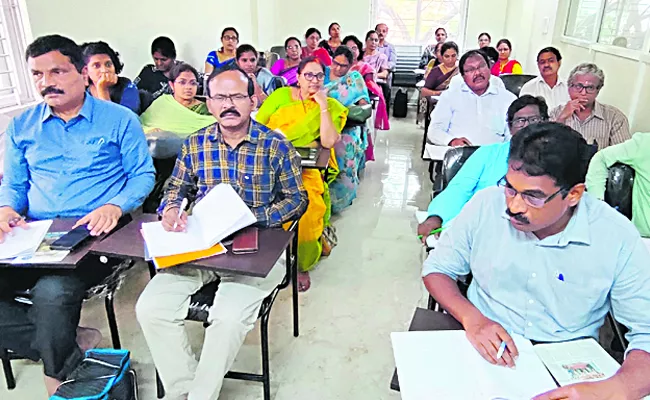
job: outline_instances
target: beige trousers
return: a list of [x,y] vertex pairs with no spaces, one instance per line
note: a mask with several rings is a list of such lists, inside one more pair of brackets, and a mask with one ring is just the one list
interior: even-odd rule
[[[136,314],[166,392],[166,399],[183,399],[186,395],[189,400],[216,400],[222,387],[223,377],[231,367],[248,332],[253,329],[262,302],[282,280],[286,272],[284,254],[277,262],[266,278],[258,278],[219,274],[209,271],[179,267],[159,272],[148,284],[136,304]],[[184,320],[187,314],[191,296],[206,284],[216,280],[219,275],[222,279],[213,304],[209,311],[208,321],[211,325],[206,329],[200,362],[191,351]]]

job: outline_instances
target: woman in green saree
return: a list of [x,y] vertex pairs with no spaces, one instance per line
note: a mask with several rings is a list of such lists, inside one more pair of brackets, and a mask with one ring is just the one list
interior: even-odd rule
[[140,117],[145,133],[160,131],[168,131],[184,137],[189,135],[216,122],[215,118],[209,112],[206,103],[195,98],[198,87],[199,74],[190,64],[180,63],[173,68],[170,77],[170,86],[173,91],[173,95],[162,95],[153,102]]
[[[265,101],[255,117],[258,122],[281,132],[297,147],[314,147],[320,145],[329,152],[340,139],[340,133],[346,122],[348,110],[338,101],[328,97],[323,88],[325,76],[325,67],[321,61],[314,57],[306,57],[298,66],[298,87],[288,87],[277,89]],[[323,232],[329,224],[329,191],[320,171],[313,169],[303,169],[302,178],[309,197],[309,204],[307,210],[300,220],[298,236],[299,246],[298,254],[299,276],[299,290],[306,291],[310,285],[309,271],[314,268],[323,252]],[[330,166],[336,166],[335,157],[330,157]]]

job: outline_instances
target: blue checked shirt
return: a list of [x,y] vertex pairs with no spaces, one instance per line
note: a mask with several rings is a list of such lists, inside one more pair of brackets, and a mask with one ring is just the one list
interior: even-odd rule
[[264,227],[277,227],[285,222],[299,218],[306,210],[308,198],[302,182],[300,158],[293,146],[284,136],[256,122],[251,120],[249,133],[239,145],[234,149],[227,145],[218,129],[218,124],[211,125],[188,137],[185,141],[170,180],[162,203],[159,209],[160,214],[168,208],[180,206],[183,198],[192,196],[196,192],[195,201],[200,200],[212,188],[221,183],[228,183],[235,189],[257,218],[257,225]]

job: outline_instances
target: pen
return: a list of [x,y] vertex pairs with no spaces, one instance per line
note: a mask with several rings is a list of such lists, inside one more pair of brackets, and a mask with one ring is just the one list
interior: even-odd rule
[[184,210],[187,206],[188,202],[187,198],[183,198],[181,205],[179,209],[178,216],[175,222],[174,221],[173,229],[175,230],[177,227],[177,222],[180,218]]
[[505,351],[506,347],[506,342],[504,341],[502,341],[498,350],[496,360],[499,360],[503,355]]
[[[430,232],[429,235],[432,235],[443,231],[444,229],[444,227],[440,227],[442,228],[435,229]],[[423,235],[419,235],[418,238],[419,239],[421,240],[423,237]]]

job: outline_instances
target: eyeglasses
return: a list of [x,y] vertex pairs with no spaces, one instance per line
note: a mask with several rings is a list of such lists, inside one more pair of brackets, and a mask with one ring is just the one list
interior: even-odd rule
[[313,81],[315,78],[317,81],[321,81],[324,80],[325,76],[325,74],[321,72],[316,74],[309,72],[307,72],[302,75],[309,81]]
[[540,116],[532,116],[527,118],[523,117],[519,118],[515,118],[511,123],[513,127],[521,128],[525,126],[539,123],[545,120]]
[[350,64],[342,64],[334,60],[332,60],[332,62],[333,66],[337,66],[336,67],[345,69],[350,67]]
[[474,68],[465,68],[464,70],[464,74],[473,74],[480,70],[488,68],[487,64],[483,62],[478,67]]
[[518,194],[520,195],[525,204],[533,208],[541,208],[562,192],[567,190],[565,188],[561,188],[557,191],[549,196],[543,197],[537,197],[533,195],[519,192],[510,185],[505,176],[498,182],[498,186],[503,188],[505,193],[506,197],[513,198]]
[[237,102],[241,103],[242,102],[250,98],[248,95],[239,93],[234,93],[236,94],[216,94],[210,97],[210,99],[218,103],[223,103],[227,100],[230,100],[233,104]]
[[236,36],[224,35],[222,38],[222,40],[229,41],[238,41],[238,37]]
[[580,93],[584,90],[587,94],[591,94],[595,93],[598,89],[596,86],[590,85],[586,86],[582,84],[578,83],[576,84],[571,84],[570,83],[569,88],[579,93]]

